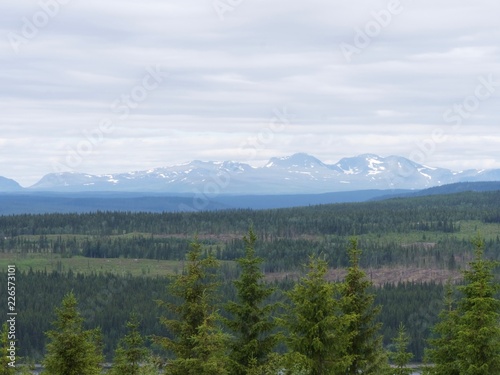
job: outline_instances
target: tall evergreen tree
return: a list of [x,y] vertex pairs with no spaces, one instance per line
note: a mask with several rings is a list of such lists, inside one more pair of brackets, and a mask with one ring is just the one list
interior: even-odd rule
[[[220,318],[217,313],[212,313],[206,317],[202,324],[198,327],[198,331],[196,335],[192,337],[193,349],[192,347],[193,356],[190,358],[179,358],[169,365],[176,368],[173,374],[194,375],[233,375],[228,371],[227,358],[227,343],[228,339],[226,334],[218,327],[217,323]],[[171,373],[167,367],[167,374]]]
[[246,375],[251,370],[266,365],[269,356],[277,342],[277,335],[272,332],[276,325],[270,318],[277,305],[265,305],[265,301],[274,291],[263,282],[264,275],[260,268],[264,259],[256,257],[254,248],[257,237],[251,227],[247,235],[243,238],[245,245],[245,256],[237,260],[241,273],[238,279],[234,282],[237,292],[237,301],[230,301],[226,306],[227,311],[231,313],[232,317],[224,320],[232,335],[230,345],[231,375]]
[[137,315],[133,314],[127,323],[128,333],[119,343],[114,355],[113,366],[110,375],[141,375],[141,366],[145,361],[148,355],[148,351],[144,346],[144,340],[141,336],[139,329],[140,324]]
[[383,338],[380,332],[381,324],[376,321],[380,310],[380,306],[374,306],[375,295],[367,290],[373,285],[366,277],[365,273],[359,266],[361,252],[358,248],[358,244],[356,239],[351,239],[348,250],[349,262],[348,272],[344,281],[341,285],[341,304],[342,312],[347,315],[352,317],[349,324],[349,330],[353,335],[347,350],[348,354],[352,356],[352,361],[346,369],[345,374],[353,375],[364,374],[380,374],[383,370],[387,368],[387,356],[383,347]]
[[57,319],[54,323],[54,329],[47,332],[49,340],[46,349],[46,356],[43,362],[44,368],[43,375],[96,375],[101,373],[101,363],[103,362],[102,349],[100,342],[100,329],[88,330],[83,330],[83,319],[77,309],[77,300],[72,292],[65,296],[62,302],[62,307],[56,309]]
[[292,302],[291,310],[282,321],[289,332],[287,343],[291,351],[291,356],[303,363],[293,366],[305,368],[307,375],[327,375],[341,373],[352,361],[352,356],[346,352],[351,339],[347,329],[351,317],[340,312],[339,301],[335,298],[336,286],[325,278],[327,271],[327,262],[312,257],[309,264],[309,273],[300,280],[288,294]]
[[440,375],[483,375],[500,373],[500,301],[494,297],[499,289],[499,285],[494,280],[493,269],[497,266],[498,262],[483,259],[484,240],[477,236],[473,241],[475,248],[475,259],[469,263],[469,269],[463,272],[464,278],[464,284],[458,288],[462,295],[457,304],[456,310],[453,306],[452,292],[449,287],[445,301],[446,309],[441,312],[440,320],[433,330],[438,336],[430,340],[431,347],[427,354],[427,360],[435,365],[425,370],[427,374]]
[[425,369],[425,373],[431,375],[460,375],[457,360],[457,354],[459,350],[457,346],[458,323],[459,317],[455,304],[452,285],[449,282],[446,286],[443,310],[439,314],[439,322],[434,326],[433,331],[434,336],[429,340],[430,348],[426,350],[425,357],[425,362],[432,364]]
[[[155,337],[155,341],[167,350],[173,353],[175,358],[168,363],[165,373],[169,375],[208,374],[204,369],[209,363],[219,369],[220,374],[224,374],[227,365],[225,357],[220,355],[224,348],[224,336],[217,326],[218,322],[214,301],[214,293],[217,286],[216,275],[218,263],[212,254],[202,258],[202,245],[196,239],[187,255],[187,269],[181,274],[174,277],[173,281],[169,286],[169,292],[179,300],[178,304],[159,301],[160,306],[165,306],[176,315],[177,319],[160,318],[160,322],[167,327],[173,337]],[[205,350],[211,348],[209,352]]]
[[393,340],[395,351],[390,354],[391,358],[395,367],[390,370],[389,375],[411,375],[414,371],[410,368],[408,368],[408,364],[413,357],[413,354],[407,351],[409,343],[409,337],[403,324],[400,323],[397,336]]
[[499,324],[500,312],[500,301],[495,296],[500,286],[494,280],[493,270],[499,263],[483,259],[484,241],[478,237],[473,240],[475,247],[475,259],[470,264],[470,269],[463,272],[465,284],[459,288],[463,295],[458,305],[458,311],[460,315],[457,331],[457,363],[461,375],[481,375],[500,374],[500,328]]

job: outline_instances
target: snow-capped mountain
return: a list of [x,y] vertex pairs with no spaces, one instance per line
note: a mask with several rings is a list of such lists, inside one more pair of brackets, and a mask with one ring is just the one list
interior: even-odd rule
[[308,154],[299,153],[290,156],[271,158],[263,167],[253,167],[247,164],[235,162],[195,161],[185,164],[134,172],[100,175],[94,175],[68,172],[46,175],[36,184],[27,189],[31,191],[116,191],[203,194],[209,198],[221,194],[306,194],[374,189],[420,189],[457,182],[470,181],[500,181],[500,169],[492,170],[470,170],[457,172],[446,169],[426,166],[398,156],[381,157],[373,154],[367,154],[342,159],[334,164],[327,164]]

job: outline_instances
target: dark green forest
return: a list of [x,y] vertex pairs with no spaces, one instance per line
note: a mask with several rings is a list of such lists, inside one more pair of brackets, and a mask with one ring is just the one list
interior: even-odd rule
[[[103,351],[106,361],[112,361],[118,343],[127,333],[126,322],[134,312],[140,320],[139,330],[148,349],[161,356],[164,350],[150,338],[154,336],[172,337],[172,333],[160,320],[161,315],[175,320],[175,313],[167,311],[157,304],[159,300],[174,303],[179,299],[172,295],[171,288],[175,278],[184,273],[193,238],[198,238],[203,259],[212,256],[219,261],[214,303],[222,319],[231,316],[224,307],[228,302],[237,300],[238,292],[234,282],[242,273],[236,262],[244,256],[248,244],[244,237],[251,225],[255,234],[255,255],[263,260],[258,267],[263,272],[265,284],[274,289],[266,298],[266,304],[278,304],[272,315],[278,317],[290,299],[289,294],[308,270],[307,265],[313,255],[327,263],[326,278],[336,284],[342,279],[350,264],[348,251],[350,239],[355,238],[361,252],[359,263],[371,284],[366,291],[374,295],[373,305],[381,307],[376,317],[385,348],[394,348],[393,339],[397,337],[402,323],[409,337],[408,349],[413,355],[412,361],[421,362],[439,315],[443,308],[444,284],[448,279],[459,286],[463,284],[463,272],[474,258],[474,247],[470,242],[478,233],[484,240],[484,258],[497,261],[500,257],[500,192],[469,193],[413,198],[401,198],[364,203],[326,205],[274,210],[237,210],[190,213],[144,213],[98,212],[87,214],[57,214],[0,216],[0,259],[2,265],[17,264],[17,294],[19,356],[38,363],[45,357],[48,339],[45,333],[50,330],[57,315],[55,309],[69,292],[73,292],[86,329],[101,327]],[[113,259],[150,260],[159,265],[167,264],[174,267],[163,273],[152,274],[144,266],[139,273],[131,269],[123,269],[118,272],[105,271],[93,261],[108,261]],[[71,261],[77,259],[88,259],[86,268],[73,267]],[[7,281],[7,266],[1,266],[0,278]],[[278,344],[275,349],[278,354],[286,349]]]
[[[73,291],[79,302],[79,307],[87,327],[101,327],[103,331],[106,357],[110,361],[117,342],[125,333],[124,324],[132,311],[141,317],[141,333],[146,336],[154,334],[166,333],[159,323],[160,310],[154,300],[161,299],[168,300],[167,286],[169,282],[168,278],[124,277],[109,274],[103,275],[63,274],[56,271],[49,273],[41,271],[19,273],[17,290],[19,315],[18,331],[20,356],[38,361],[43,357],[43,349],[46,343],[44,332],[50,329],[51,323],[55,318],[54,307],[59,305],[66,293]],[[404,322],[413,340],[409,347],[418,360],[422,358],[424,342],[442,306],[443,285],[431,283],[403,283],[395,285],[389,284],[371,291],[376,295],[375,302],[383,307],[379,319],[383,324],[382,328],[385,344],[389,344],[395,335],[400,321]],[[233,299],[235,294],[234,288],[227,282],[220,286],[221,304]],[[290,290],[292,281],[276,281],[271,284],[280,291]],[[282,300],[280,293],[276,293],[271,299]],[[2,272],[0,277],[6,280],[6,273]]]
[[[470,250],[469,239],[479,230],[484,229],[487,242],[486,255],[493,256],[499,253],[498,228],[500,224],[499,192],[472,193],[400,199],[366,203],[326,205],[276,210],[237,210],[190,213],[166,213],[162,214],[142,213],[100,212],[89,214],[61,214],[0,216],[0,251],[4,253],[51,253],[69,257],[77,255],[93,258],[114,258],[118,257],[169,260],[183,260],[189,246],[189,241],[196,233],[205,245],[213,245],[219,259],[232,261],[243,254],[242,237],[251,222],[258,236],[257,253],[264,256],[266,271],[283,271],[296,268],[312,253],[328,254],[331,266],[346,266],[345,243],[349,236],[357,235],[364,252],[363,265],[376,267],[394,264],[414,264],[446,266],[448,261],[452,266],[451,254],[459,255]],[[432,242],[432,249],[420,245],[427,242]]]

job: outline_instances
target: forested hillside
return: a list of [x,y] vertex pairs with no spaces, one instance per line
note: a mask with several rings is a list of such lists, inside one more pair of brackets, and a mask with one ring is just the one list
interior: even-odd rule
[[[256,236],[254,247],[256,256],[263,259],[259,267],[264,273],[264,280],[276,289],[265,301],[285,303],[287,294],[307,271],[305,266],[313,255],[327,261],[326,280],[343,281],[350,264],[348,251],[350,238],[356,237],[361,254],[359,263],[372,283],[368,290],[375,295],[374,305],[381,305],[381,313],[377,315],[384,346],[391,347],[392,338],[397,337],[399,324],[403,323],[410,337],[409,346],[415,361],[422,361],[425,344],[443,306],[443,284],[448,279],[461,284],[462,271],[474,257],[474,247],[470,241],[479,232],[484,240],[484,257],[497,260],[500,253],[500,192],[484,192],[388,200],[377,202],[312,206],[299,208],[255,211],[245,210],[158,214],[142,213],[97,212],[90,214],[59,214],[0,216],[1,279],[7,280],[7,264],[17,264],[17,276],[19,355],[38,361],[43,358],[47,341],[45,334],[56,317],[54,309],[68,292],[74,291],[86,328],[101,327],[105,357],[111,362],[118,340],[126,334],[125,324],[131,312],[136,312],[141,321],[140,330],[142,335],[168,336],[169,332],[157,317],[166,314],[156,305],[155,300],[174,301],[168,289],[173,275],[180,275],[187,265],[186,259],[192,240],[198,237],[202,250],[202,258],[213,254],[220,262],[216,292],[218,307],[238,296],[233,282],[241,273],[235,261],[245,256],[246,245],[244,237],[252,225]],[[145,344],[157,353],[162,351],[147,339]],[[224,317],[228,314],[222,307],[220,311]]]
[[169,260],[183,260],[191,239],[195,234],[223,260],[233,260],[242,254],[242,237],[251,222],[258,236],[257,253],[264,256],[266,272],[279,272],[298,268],[312,252],[327,254],[331,266],[341,267],[346,265],[345,247],[348,237],[356,235],[364,252],[362,266],[379,267],[393,265],[446,268],[453,269],[463,263],[470,251],[469,239],[480,230],[486,241],[486,255],[498,254],[500,219],[500,192],[484,192],[392,200],[366,203],[326,205],[286,209],[254,211],[250,210],[216,211],[193,213],[167,213],[163,214],[100,212],[89,214],[61,214],[0,216],[0,250],[18,257],[29,256],[34,258],[38,254],[56,254],[62,257],[82,256],[90,258],[123,258]]

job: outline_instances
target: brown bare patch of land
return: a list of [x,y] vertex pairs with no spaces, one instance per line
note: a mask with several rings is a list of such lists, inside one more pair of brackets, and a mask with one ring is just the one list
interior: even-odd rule
[[[400,267],[384,267],[380,268],[369,268],[364,270],[368,279],[372,281],[375,286],[381,286],[384,284],[396,284],[406,282],[414,282],[418,283],[429,282],[434,282],[444,284],[449,280],[453,283],[459,282],[462,278],[460,271],[453,271],[444,269],[430,268]],[[301,277],[301,272],[279,272],[266,274],[266,280],[271,281],[288,279],[295,280]],[[330,269],[327,275],[327,279],[331,281],[342,281],[345,277],[347,273],[346,269],[342,268],[340,269]]]

